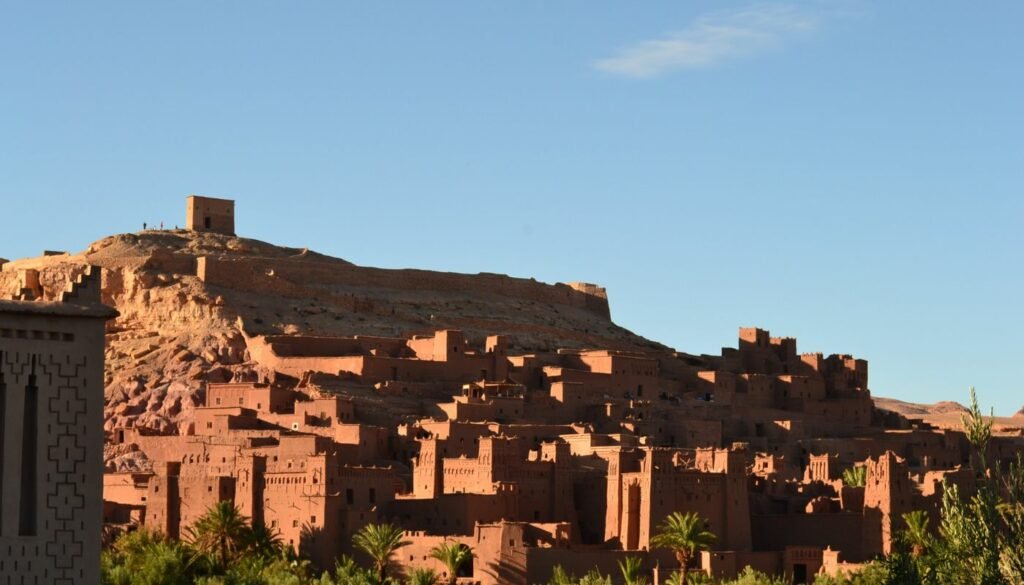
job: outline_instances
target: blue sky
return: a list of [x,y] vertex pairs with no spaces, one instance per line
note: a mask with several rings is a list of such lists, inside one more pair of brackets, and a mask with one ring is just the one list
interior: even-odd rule
[[734,344],[738,325],[758,325],[800,339],[800,350],[851,353],[870,360],[873,392],[914,401],[965,400],[969,384],[978,387],[982,401],[1007,414],[1024,405],[1018,371],[1024,321],[1021,305],[1024,202],[1024,35],[1024,3],[859,2],[745,3],[710,1],[635,3],[581,1],[554,2],[380,2],[8,3],[0,6],[0,195],[4,216],[0,256],[16,259],[50,249],[80,249],[104,235],[183,221],[184,196],[190,192],[236,198],[240,234],[282,244],[305,246],[365,265],[506,273],[549,281],[587,280],[608,286],[616,322],[684,351],[713,353]]

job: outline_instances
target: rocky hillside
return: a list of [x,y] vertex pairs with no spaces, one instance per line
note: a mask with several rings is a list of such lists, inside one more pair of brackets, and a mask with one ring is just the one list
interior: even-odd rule
[[[897,413],[909,419],[920,419],[938,428],[958,430],[962,428],[962,418],[969,412],[967,407],[956,402],[946,401],[929,404],[922,404],[906,402],[894,399],[875,396],[873,399],[877,408]],[[1016,435],[1020,433],[1022,424],[1021,417],[1020,413],[1012,417],[993,417],[993,432],[1000,434],[1007,434]]]
[[[192,409],[201,404],[203,381],[252,380],[261,374],[257,365],[249,362],[242,327],[248,334],[295,334],[400,336],[444,328],[462,329],[470,342],[481,343],[485,334],[508,334],[513,352],[565,347],[606,347],[626,349],[664,348],[612,323],[603,289],[589,285],[550,284],[493,274],[463,274],[367,268],[303,249],[291,249],[239,237],[174,230],[115,235],[96,242],[79,254],[48,253],[42,257],[8,262],[0,273],[0,297],[53,298],[89,264],[103,268],[103,300],[120,311],[120,317],[108,325],[105,386],[107,430],[139,425],[161,433],[177,433]],[[119,452],[108,452],[108,464],[118,465]]]

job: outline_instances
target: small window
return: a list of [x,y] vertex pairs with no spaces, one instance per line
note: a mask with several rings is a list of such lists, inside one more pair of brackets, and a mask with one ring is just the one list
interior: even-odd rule
[[375,492],[375,488],[370,488],[369,491],[369,502],[372,504],[376,502]]

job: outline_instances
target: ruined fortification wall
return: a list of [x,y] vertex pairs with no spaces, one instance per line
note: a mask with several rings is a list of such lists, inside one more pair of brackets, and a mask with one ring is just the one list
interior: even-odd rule
[[343,262],[332,263],[314,262],[302,258],[272,259],[253,258],[199,257],[196,273],[205,283],[244,290],[262,290],[285,296],[310,296],[310,282],[324,294],[338,295],[340,291],[326,291],[325,286],[471,293],[523,299],[541,303],[563,305],[582,309],[610,319],[607,295],[590,288],[577,289],[562,283],[551,285],[532,280],[487,273],[472,275],[414,270],[395,270],[359,267]]

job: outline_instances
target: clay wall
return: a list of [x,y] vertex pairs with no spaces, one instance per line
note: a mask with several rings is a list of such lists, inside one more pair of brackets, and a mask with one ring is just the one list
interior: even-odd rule
[[664,422],[666,443],[672,446],[693,448],[702,447],[721,447],[723,442],[723,429],[722,422],[718,420],[709,420],[685,418],[671,418]]
[[544,368],[545,375],[556,380],[583,383],[594,391],[611,392],[618,396],[627,391],[638,397],[655,397],[660,390],[660,381],[658,377],[658,360],[650,358],[608,351],[585,351],[583,352],[566,352],[559,355],[560,366],[548,367]]
[[125,443],[135,444],[146,454],[148,459],[156,465],[167,462],[179,460],[185,445],[195,439],[185,436],[160,436],[140,435],[132,429],[126,429],[125,434]]
[[811,583],[815,580],[815,576],[821,569],[823,565],[823,551],[821,547],[807,546],[789,546],[783,551],[783,574],[796,584]]
[[892,549],[892,540],[896,533],[902,526],[902,514],[913,510],[913,486],[908,474],[906,463],[889,450],[875,459],[867,459],[867,476],[864,495],[864,509],[865,525],[864,540],[865,554],[889,554]]
[[493,493],[495,479],[492,470],[489,466],[480,464],[478,459],[467,459],[461,458],[444,458],[442,466],[444,493]]
[[[446,361],[437,361],[368,355],[332,356],[313,356],[303,355],[292,346],[285,350],[286,355],[277,354],[277,349],[286,347],[281,341],[267,341],[268,338],[250,338],[248,346],[253,360],[272,370],[297,378],[310,371],[334,374],[350,374],[368,383],[399,380],[417,382],[468,382],[493,379],[497,370],[508,366],[495,367],[497,357],[493,354],[469,354],[457,353],[460,357]],[[309,338],[302,343],[312,343]]]
[[657,527],[670,513],[682,510],[696,512],[707,521],[710,529],[717,534],[724,534],[726,529],[725,475],[704,473],[693,470],[682,470],[673,472],[650,475],[642,473],[623,475],[623,491],[620,497],[626,503],[631,496],[631,485],[639,486],[640,507],[635,510],[623,508],[623,524],[635,523],[638,539],[633,549],[648,547],[651,536],[656,533]]
[[722,405],[730,405],[734,402],[737,390],[737,380],[736,375],[730,372],[720,371],[702,371],[697,373],[697,382],[695,389],[699,396],[709,397],[715,402]]
[[860,559],[863,555],[861,539],[863,518],[860,514],[850,513],[821,513],[817,514],[751,514],[751,530],[754,550],[764,551],[783,550],[788,546],[810,546],[822,548],[830,547],[841,551],[852,559]]
[[[471,548],[475,543],[471,530],[467,535],[454,537],[447,535],[439,535],[431,531],[422,529],[405,527],[406,531],[403,537],[410,544],[399,549],[394,556],[394,563],[402,574],[408,574],[413,568],[426,568],[434,570],[442,582],[448,583],[448,571],[444,564],[431,557],[431,552],[434,547],[447,543],[459,542]],[[474,549],[474,559],[463,568],[462,575],[473,576],[475,566],[479,563],[497,560],[489,557],[480,558],[478,553]]]
[[231,200],[191,195],[186,198],[186,229],[194,231],[203,231],[234,235],[235,231],[235,202]]
[[462,421],[442,420],[423,420],[418,423],[421,429],[433,437],[440,439],[449,439],[463,445],[467,440],[473,442],[480,437],[492,432],[491,426],[485,423]]
[[610,435],[590,433],[579,433],[581,434],[563,435],[559,438],[570,446],[571,455],[581,457],[587,457],[598,454],[603,449],[610,448],[615,449],[621,446],[633,447],[637,445],[637,438],[629,435]]
[[347,466],[342,466],[340,470],[336,484],[346,506],[369,510],[377,506],[385,506],[394,499],[402,486],[395,470],[390,468]]
[[240,407],[213,407],[209,408],[196,408],[194,412],[194,422],[195,436],[221,436],[233,430],[244,429],[252,430],[261,428],[261,422],[256,415],[255,411]]
[[819,401],[804,402],[804,412],[812,418],[812,422],[819,423],[812,428],[812,433],[819,435],[851,434],[870,426],[872,421],[873,403],[869,395],[865,393],[858,396],[831,398]]
[[803,366],[802,372],[796,372],[805,375],[821,374],[825,368],[824,357],[822,353],[818,352],[814,353],[805,353],[799,355],[799,360]]
[[777,396],[773,378],[763,374],[739,374],[737,378],[737,392],[736,405],[752,408],[774,408],[777,404]]
[[164,466],[148,483],[146,497],[146,505],[143,515],[143,524],[149,529],[172,538],[180,537],[179,509],[180,505],[180,494],[178,488],[178,478],[173,469]]
[[738,336],[739,340],[738,346],[741,351],[748,349],[768,349],[770,341],[770,335],[768,331],[757,328],[740,327]]
[[[472,583],[483,585],[528,585],[536,581],[528,580],[526,553],[530,539],[524,534],[530,527],[521,523],[502,523],[479,525],[472,536],[457,537],[452,539],[471,547],[476,557],[472,567]],[[403,571],[415,566],[434,566],[429,558],[430,549],[443,542],[444,538],[415,531],[406,533],[405,538],[411,541],[411,545],[400,550],[395,559]]]
[[[612,418],[601,414],[609,400],[611,391],[607,384],[611,381],[608,376],[597,374],[597,376],[603,376],[598,385],[576,381],[553,381],[550,385],[550,394],[551,402],[537,404],[536,412],[528,411],[531,420],[540,420],[548,422],[571,422],[587,420],[594,422],[599,418]],[[568,377],[575,378],[590,376],[593,374],[586,373],[582,376],[574,373]],[[620,391],[616,396],[622,396]]]
[[424,499],[439,497],[443,492],[443,462],[444,454],[441,453],[440,446],[443,440],[435,438],[417,439],[419,446],[419,452],[412,460],[412,493],[415,497]]
[[583,432],[586,428],[576,425],[517,423],[508,424],[500,423],[490,423],[489,428],[492,434],[516,437],[522,440],[522,447],[525,457],[525,451],[538,449],[542,443],[556,440],[569,434]]
[[815,377],[788,375],[781,375],[776,377],[777,394],[789,410],[804,410],[807,404],[824,400],[825,396],[825,388],[823,379]]
[[330,396],[306,401],[294,402],[294,414],[316,420],[317,426],[329,426],[341,423],[353,423],[355,417],[354,406],[352,400],[339,396]]
[[180,498],[179,502],[180,518],[180,531],[190,527],[202,516],[208,512],[217,502],[226,500],[233,501],[234,495],[234,478],[221,476],[178,476]]
[[395,520],[407,530],[421,530],[433,535],[469,535],[473,533],[475,524],[497,522],[503,519],[511,520],[520,517],[515,487],[507,487],[491,494],[469,493],[457,493],[443,494],[433,498],[411,498],[399,497],[389,503],[384,511],[384,516]]
[[836,457],[826,453],[818,455],[812,454],[809,459],[809,463],[805,471],[805,482],[811,482],[817,481],[824,482],[829,482],[839,478],[841,474]]
[[146,473],[105,473],[103,479],[103,501],[132,506],[141,506],[145,504],[149,480],[152,474]]
[[270,346],[274,354],[280,357],[335,357],[375,355],[393,357],[414,357],[408,354],[407,345],[414,342],[398,338],[390,338],[363,336],[345,337],[291,336],[278,335],[262,337],[261,342]]
[[482,402],[469,402],[456,397],[455,402],[439,404],[437,405],[444,413],[449,420],[460,421],[479,422],[492,421],[497,419],[497,408],[492,401]]
[[389,458],[389,434],[387,429],[375,426],[355,423],[356,424],[337,424],[332,427],[334,431],[334,440],[338,445],[338,451],[342,456],[343,460],[349,463],[368,463],[375,460]]
[[270,259],[235,257],[202,257],[198,269],[200,277],[207,283],[243,290],[258,290],[282,293],[286,296],[303,296],[311,292],[325,294],[322,288],[312,291],[302,284],[308,282],[316,282],[321,285],[332,285],[378,289],[457,292],[485,295],[564,306],[592,313],[606,319],[611,318],[607,299],[576,290],[562,283],[551,284],[494,274],[477,274],[473,275],[412,270],[397,270],[361,267],[341,262],[329,267],[304,261],[300,258],[280,258]]
[[268,473],[264,475],[263,493],[265,500],[262,509],[263,520],[270,529],[278,531],[282,542],[298,550],[314,533],[326,530],[336,532],[338,528],[338,511],[341,497],[337,495],[328,495],[322,484],[312,484],[313,475],[302,472],[292,473]]
[[250,383],[211,383],[207,385],[206,396],[206,407],[235,406],[249,408],[261,413],[282,412],[290,410],[295,398],[292,391],[264,384]]

